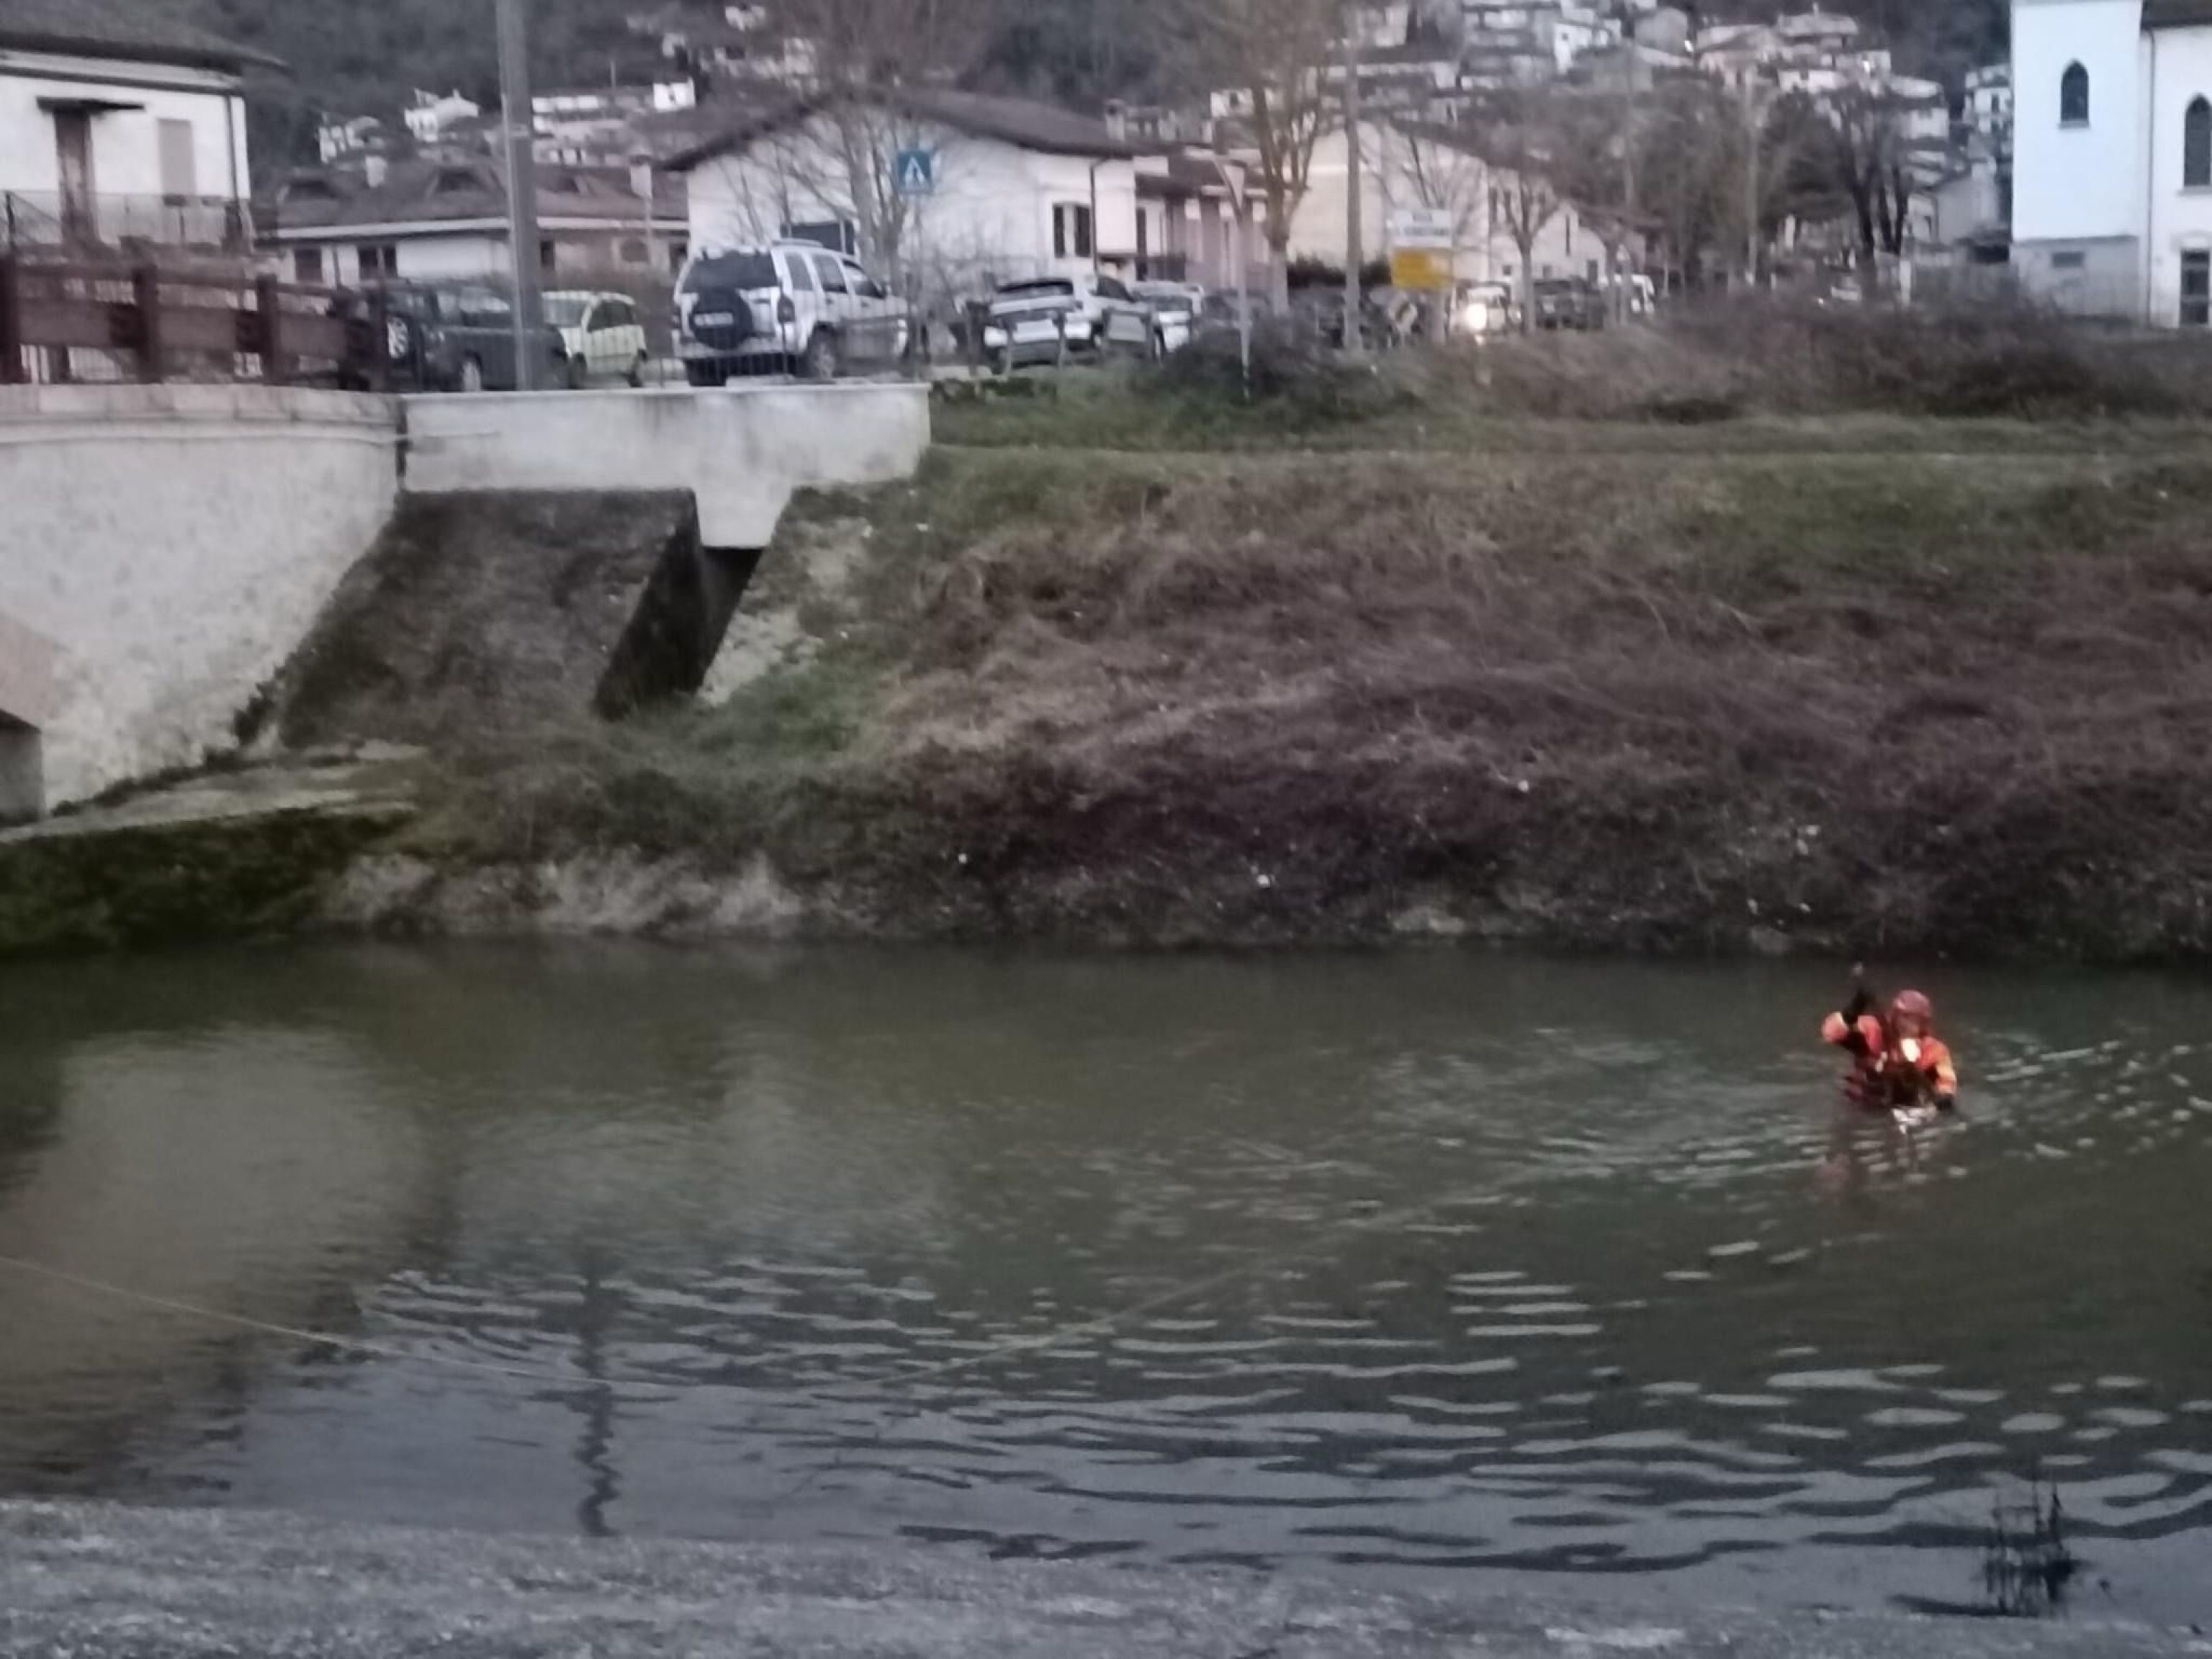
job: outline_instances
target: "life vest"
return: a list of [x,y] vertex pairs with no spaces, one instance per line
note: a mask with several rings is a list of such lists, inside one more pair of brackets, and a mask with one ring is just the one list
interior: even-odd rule
[[1959,1086],[1955,1066],[1948,1046],[1931,1034],[1919,1038],[1899,1038],[1891,1045],[1887,1067],[1911,1087],[1915,1094],[1930,1097],[1940,1106],[1954,1103]]
[[1898,1110],[1932,1102],[1946,1108],[1954,1103],[1958,1087],[1957,1073],[1948,1047],[1932,1035],[1917,1038],[1894,1038],[1881,1018],[1869,1012],[1850,1020],[1841,1013],[1831,1013],[1822,1026],[1824,1040],[1851,1054],[1852,1066],[1840,1083],[1848,1101],[1867,1110]]

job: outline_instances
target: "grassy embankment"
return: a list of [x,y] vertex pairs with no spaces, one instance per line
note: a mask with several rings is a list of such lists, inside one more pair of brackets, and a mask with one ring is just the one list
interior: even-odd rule
[[[2075,424],[1881,413],[1838,396],[1823,417],[1721,387],[1715,405],[1625,419],[1515,416],[1496,388],[1525,367],[1493,357],[1486,385],[1468,366],[1245,411],[1189,380],[947,409],[937,452],[910,488],[803,501],[747,604],[795,616],[799,644],[727,704],[455,750],[417,844],[448,870],[630,854],[733,874],[764,858],[830,928],[1164,941],[1358,939],[1459,932],[1601,947],[1951,950],[2160,957],[2212,950],[2212,427],[2148,398],[2151,417]],[[1615,398],[1632,375],[1580,380]],[[1548,344],[1528,360],[1567,374]]]

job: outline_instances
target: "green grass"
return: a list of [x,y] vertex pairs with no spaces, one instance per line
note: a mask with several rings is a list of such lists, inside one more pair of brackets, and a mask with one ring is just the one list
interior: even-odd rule
[[1230,401],[1146,392],[1106,370],[1067,370],[1071,384],[1059,397],[939,404],[932,417],[935,442],[948,448],[1105,451],[1153,454],[1387,452],[1628,455],[1800,454],[2161,454],[2181,450],[2212,452],[2212,420],[2171,417],[2055,422],[1991,418],[1942,420],[1895,414],[1755,415],[1711,424],[1686,426],[1657,421],[1571,419],[1500,414],[1480,408],[1413,403],[1356,418],[1323,422]]
[[2212,405],[2202,386],[2212,358],[2177,346],[2079,332],[2047,319],[2008,313],[1948,319],[1876,311],[1857,318],[1755,307],[1686,315],[1672,325],[1383,354],[1356,365],[1293,341],[1259,343],[1258,396],[1243,396],[1232,349],[1216,342],[1158,367],[1120,363],[1026,373],[1013,382],[949,388],[936,413],[938,441],[955,447],[1175,452],[1359,451],[1580,453],[2070,453],[2085,446],[2130,454],[2212,443]]

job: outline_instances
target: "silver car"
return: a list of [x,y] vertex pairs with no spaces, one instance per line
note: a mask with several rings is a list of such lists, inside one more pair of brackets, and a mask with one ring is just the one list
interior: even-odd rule
[[1062,355],[1097,359],[1110,349],[1149,355],[1158,349],[1152,312],[1117,276],[1088,271],[1069,276],[1043,277],[1001,284],[992,300],[983,336],[985,352],[1002,367],[1057,362]]

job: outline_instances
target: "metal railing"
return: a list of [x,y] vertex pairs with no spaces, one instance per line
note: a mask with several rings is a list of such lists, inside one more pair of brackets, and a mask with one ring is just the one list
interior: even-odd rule
[[242,203],[220,198],[112,195],[74,196],[49,192],[0,191],[0,249],[7,252],[125,250],[141,246],[239,252],[251,246],[250,218]]

